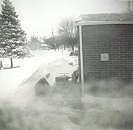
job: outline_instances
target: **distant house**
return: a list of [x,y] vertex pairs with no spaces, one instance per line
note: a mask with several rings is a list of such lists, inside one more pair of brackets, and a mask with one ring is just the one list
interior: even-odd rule
[[83,85],[85,81],[92,80],[99,80],[114,79],[118,79],[126,81],[132,81],[133,79],[133,13],[127,13],[123,14],[97,14],[81,15],[80,19],[77,21],[77,25],[79,30],[80,48],[80,58],[79,62],[80,65],[81,79]]

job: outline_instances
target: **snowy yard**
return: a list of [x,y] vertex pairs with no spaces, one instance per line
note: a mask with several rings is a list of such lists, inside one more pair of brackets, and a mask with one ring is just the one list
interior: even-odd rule
[[[25,80],[31,75],[32,75],[33,72],[37,70],[36,69],[44,62],[45,63],[50,61],[50,59],[51,61],[54,55],[55,55],[54,52],[47,52],[47,54],[44,58],[42,55],[35,56],[31,58],[19,59],[14,59],[14,66],[19,66],[19,67],[12,69],[8,69],[0,70],[0,87],[1,91],[0,93],[0,97],[5,97],[3,98],[10,96],[10,94],[14,92],[17,88],[19,84],[20,84]],[[49,54],[49,58],[48,56]],[[58,58],[58,55],[57,56]]]
[[[120,0],[116,4],[114,0],[103,1],[103,3],[99,0],[89,1],[85,0],[81,1],[58,0],[57,1],[47,0],[34,0],[30,1],[22,0],[1,0],[0,3],[0,82],[0,130],[133,130],[133,83],[127,84],[118,81],[113,78],[112,80],[96,81],[90,81],[92,79],[106,77],[119,77],[127,79],[132,76],[132,61],[133,48],[132,44],[133,40],[133,33],[132,28],[133,22],[132,5],[131,0]],[[82,74],[85,79],[84,96],[82,92],[82,87],[80,83],[80,76],[79,71],[81,72],[90,68],[93,68],[86,73]],[[83,62],[83,68],[81,62],[81,71],[78,68],[78,54]],[[87,12],[98,13],[94,15],[92,14],[88,15]],[[13,57],[21,57],[21,59],[13,59]],[[87,82],[87,76],[89,81]],[[102,71],[106,73],[101,73]]]
[[[27,58],[21,59],[14,59],[14,66],[19,66],[13,69],[8,69],[0,70],[0,87],[1,91],[0,92],[0,98],[6,98],[8,97],[15,92],[18,88],[18,86],[28,79],[40,66],[44,66],[38,71],[42,71],[44,74],[48,71],[44,69],[46,69],[48,65],[52,64],[52,65],[56,64],[56,60],[58,60],[62,58],[67,59],[68,62],[73,62],[73,59],[69,57],[68,58],[68,54],[67,50],[63,55],[62,52],[57,52],[52,50],[50,51],[35,51],[34,53],[34,57]],[[63,67],[63,62],[62,64],[62,69]],[[40,72],[37,74],[40,75]]]
[[[66,51],[62,56],[61,52],[50,51],[45,52],[36,52],[34,57],[30,58],[21,59],[13,62],[18,66],[18,68],[10,69],[0,70],[0,96],[1,100],[0,105],[0,123],[3,128],[1,129],[12,130],[30,130],[28,129],[37,130],[85,130],[126,130],[133,129],[133,110],[132,112],[133,105],[133,101],[132,94],[133,90],[130,86],[121,87],[123,86],[113,83],[98,83],[93,85],[89,84],[86,87],[86,96],[81,98],[80,93],[81,86],[70,82],[57,85],[49,89],[49,94],[42,97],[38,97],[34,95],[32,85],[34,85],[35,79],[39,77],[42,71],[42,68],[44,68],[44,75],[45,71],[45,67],[51,63],[54,65],[58,65],[60,64],[59,60],[64,65],[64,60],[60,60],[63,58],[70,63],[74,61],[73,65],[75,66],[76,62],[72,59],[75,57],[69,57]],[[35,78],[28,78],[33,76]]]

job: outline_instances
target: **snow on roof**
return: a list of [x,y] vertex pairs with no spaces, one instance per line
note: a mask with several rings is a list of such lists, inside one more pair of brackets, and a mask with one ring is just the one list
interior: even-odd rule
[[105,13],[101,14],[90,14],[80,15],[80,19],[78,21],[77,19],[77,24],[81,24],[80,23],[84,24],[88,22],[93,23],[103,23],[101,22],[106,23],[111,23],[109,24],[114,23],[118,23],[118,24],[120,23],[127,24],[125,23],[130,24],[128,23],[133,24],[133,12],[129,12],[131,13],[109,13],[103,14]]
[[70,75],[76,70],[77,70],[77,66],[73,66],[68,63],[64,58],[61,58],[57,60],[48,65],[47,71],[53,73],[53,76],[54,74],[56,78],[57,77],[61,75],[61,74]]
[[[62,75],[62,74],[65,75],[70,76],[76,69],[77,71],[77,66],[68,65],[70,64],[63,58],[60,58],[56,60],[49,63],[48,64],[47,66],[46,63],[41,64],[31,76],[27,79],[26,80],[21,86],[24,86],[24,84],[30,84],[30,86],[34,87],[35,85],[40,79],[45,78],[48,82],[50,86],[53,86],[55,82],[55,78]],[[48,77],[46,76],[49,75]]]

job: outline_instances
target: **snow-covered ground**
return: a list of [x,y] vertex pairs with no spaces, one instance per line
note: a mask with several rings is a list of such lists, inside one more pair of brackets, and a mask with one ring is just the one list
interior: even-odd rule
[[[13,94],[16,100],[9,100],[13,103],[19,103],[20,108],[12,106],[9,102],[1,102],[4,101],[0,99],[0,109],[2,114],[0,114],[0,129],[1,127],[1,122],[5,123],[8,128],[9,125],[9,130],[13,129],[18,130],[23,127],[23,129],[42,130],[42,129],[61,130],[99,130],[126,130],[133,129],[133,114],[132,110],[133,106],[133,99],[128,97],[127,95],[130,94],[132,95],[132,85],[128,88],[127,86],[123,87],[124,90],[115,88],[120,86],[115,86],[114,81],[110,87],[108,82],[103,85],[103,81],[100,88],[100,83],[98,83],[97,95],[95,92],[91,94],[88,91],[88,95],[81,98],[79,92],[80,86],[73,84],[68,84],[61,86],[54,90],[52,94],[42,97],[34,97],[30,98],[32,95],[32,91],[30,91],[31,85],[35,82],[35,78],[42,76],[39,74],[44,74],[43,71],[45,71],[45,66],[47,66],[46,68],[52,64],[52,66],[59,65],[57,66],[62,66],[62,71],[66,71],[66,68],[63,68],[67,66],[65,61],[69,62],[69,63],[73,62],[72,66],[76,66],[76,57],[69,57],[67,52],[62,53],[62,52],[49,51],[41,52],[35,52],[35,56],[31,58],[27,58],[14,61],[15,65],[21,67],[10,69],[0,70],[0,98],[11,98]],[[25,100],[30,100],[27,104],[23,104]],[[114,95],[115,94],[118,96],[112,98],[110,95]],[[25,88],[29,93],[25,93],[23,88]],[[50,69],[51,71],[56,70],[56,67],[52,69]],[[123,93],[127,93],[125,99]],[[96,83],[95,85],[91,85],[96,88]],[[121,97],[117,98],[120,93]],[[89,83],[88,86],[92,87]],[[23,107],[25,109],[19,109]]]
[[[73,62],[74,65],[75,63],[75,62],[72,57],[71,59],[69,56],[69,52],[65,51],[64,52],[60,51],[49,50],[51,51],[37,51],[33,52],[33,57],[21,59],[14,59],[14,66],[19,66],[13,69],[6,69],[0,70],[0,98],[6,98],[10,97],[10,95],[14,94],[14,92],[18,89],[19,85],[28,79],[42,64],[43,66],[44,70],[39,70],[41,71],[45,71],[45,64],[46,66],[46,67],[51,64],[51,65],[56,64],[56,60],[62,59],[62,58],[67,60],[69,62]],[[62,62],[62,66],[63,68],[63,64]],[[65,67],[64,69],[66,69]]]

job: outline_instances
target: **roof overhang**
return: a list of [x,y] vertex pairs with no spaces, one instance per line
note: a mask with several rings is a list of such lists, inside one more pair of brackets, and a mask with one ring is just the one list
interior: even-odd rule
[[118,24],[133,24],[133,21],[81,21],[79,22],[80,21],[76,22],[77,27],[78,26],[87,25],[105,25]]

